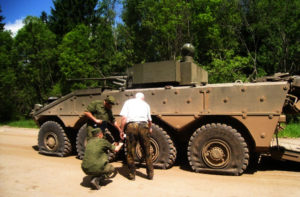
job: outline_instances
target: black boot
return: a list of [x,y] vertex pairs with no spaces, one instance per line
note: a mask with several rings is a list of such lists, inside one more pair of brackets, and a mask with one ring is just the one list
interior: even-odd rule
[[129,177],[128,175],[129,180],[130,180],[134,181],[135,179],[135,173],[129,173]]
[[135,166],[128,166],[129,170],[129,174],[128,178],[129,180],[133,180],[134,182],[135,178],[136,172]]
[[102,187],[99,185],[99,180],[100,182],[99,177],[94,177],[93,179],[92,177],[91,183],[94,188],[98,190]]
[[149,180],[153,180],[154,173],[153,169],[151,170],[147,170],[147,177]]

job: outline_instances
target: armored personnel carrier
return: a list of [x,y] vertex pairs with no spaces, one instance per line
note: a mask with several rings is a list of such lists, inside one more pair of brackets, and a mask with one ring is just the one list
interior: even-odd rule
[[[155,167],[167,169],[173,165],[179,152],[184,153],[192,169],[197,172],[203,172],[223,174],[241,175],[247,168],[250,161],[254,161],[261,154],[271,154],[276,158],[300,162],[300,155],[299,150],[288,150],[282,147],[277,143],[271,143],[279,129],[279,123],[285,122],[285,116],[282,112],[299,113],[300,109],[300,76],[280,78],[280,77],[266,78],[263,82],[247,83],[240,82],[219,84],[208,84],[208,74],[193,61],[193,53],[194,49],[192,45],[186,44],[183,48],[184,61],[167,61],[146,63],[135,65],[129,70],[126,80],[118,78],[125,86],[118,89],[100,88],[88,89],[75,91],[58,99],[54,99],[44,106],[37,104],[33,111],[33,116],[36,123],[40,128],[38,139],[39,153],[61,156],[66,156],[76,149],[79,158],[83,158],[86,141],[86,118],[82,115],[89,103],[99,99],[103,100],[109,95],[116,97],[116,104],[113,108],[113,112],[119,122],[120,119],[119,113],[123,104],[127,99],[131,98],[138,92],[144,92],[145,100],[150,104],[153,122],[151,138],[151,153]],[[109,126],[107,136],[111,142],[120,140],[119,133],[113,126]],[[143,158],[138,145],[136,153],[136,162]]]

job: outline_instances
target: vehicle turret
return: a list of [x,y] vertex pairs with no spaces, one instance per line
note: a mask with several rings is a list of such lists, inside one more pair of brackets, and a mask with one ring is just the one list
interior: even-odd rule
[[163,87],[167,85],[176,86],[200,85],[204,85],[208,83],[208,73],[202,68],[195,63],[193,59],[194,51],[194,46],[190,44],[185,44],[182,48],[183,61],[176,60],[172,60],[156,62],[145,63],[137,64],[128,70],[129,77],[128,77],[130,88],[155,87]]

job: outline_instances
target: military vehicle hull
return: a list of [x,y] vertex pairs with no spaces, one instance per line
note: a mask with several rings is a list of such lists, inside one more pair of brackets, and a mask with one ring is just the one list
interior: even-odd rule
[[[65,135],[60,136],[53,131],[50,135],[39,136],[39,144],[42,148],[41,152],[63,156],[70,153],[72,139],[66,140],[72,132],[77,134],[77,152],[80,147],[83,151],[79,151],[82,157],[84,149],[82,149],[84,137],[78,137],[86,120],[83,113],[89,103],[95,100],[103,100],[109,95],[116,97],[116,104],[113,108],[113,112],[119,122],[120,120],[119,113],[125,101],[133,97],[138,92],[143,92],[146,100],[151,107],[151,112],[153,119],[152,150],[155,166],[163,168],[169,168],[174,164],[178,149],[185,151],[192,169],[198,172],[208,172],[241,175],[247,167],[251,158],[258,154],[269,152],[272,140],[280,122],[285,122],[285,117],[282,111],[290,87],[288,82],[262,82],[260,83],[244,83],[210,84],[203,86],[182,86],[178,87],[168,86],[158,88],[115,90],[91,89],[75,91],[53,102],[34,112],[34,119],[41,128],[50,121],[55,122],[59,128]],[[111,126],[110,131],[114,140],[119,140],[118,132]],[[61,143],[56,149],[50,148],[47,143],[53,146]],[[137,150],[137,160],[142,158],[141,153]],[[64,138],[60,142],[59,138]]]

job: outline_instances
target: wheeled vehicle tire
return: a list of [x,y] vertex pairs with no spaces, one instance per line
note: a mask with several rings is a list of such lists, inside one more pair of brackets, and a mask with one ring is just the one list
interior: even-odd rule
[[45,154],[55,155],[63,157],[69,155],[72,151],[72,145],[63,128],[60,124],[54,121],[48,121],[44,123],[43,123],[40,129],[38,136],[38,142],[39,152]]
[[[175,162],[177,154],[177,151],[172,140],[166,131],[165,131],[160,127],[155,124],[152,124],[152,130],[150,142],[150,151],[152,155],[153,166],[156,168],[168,169],[168,168],[172,167]],[[136,147],[135,156],[135,160],[137,164],[145,164],[145,163],[140,144],[138,143]],[[127,149],[125,149],[125,153],[127,154]]]
[[216,173],[238,175],[242,174],[248,165],[249,159],[249,152],[247,144],[241,134],[231,127],[225,124],[215,123],[207,124],[196,130],[191,137],[189,142],[188,149],[188,158],[190,165],[194,171],[199,172],[203,172]]
[[[85,149],[87,142],[87,124],[85,124],[79,129],[76,140],[76,145],[77,155],[79,159],[83,159],[85,151]],[[115,142],[115,140],[113,136],[109,130],[107,128],[103,137],[111,143]],[[115,158],[117,153],[109,151],[109,161],[113,161]]]

